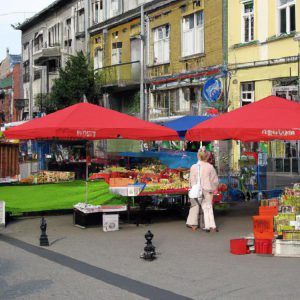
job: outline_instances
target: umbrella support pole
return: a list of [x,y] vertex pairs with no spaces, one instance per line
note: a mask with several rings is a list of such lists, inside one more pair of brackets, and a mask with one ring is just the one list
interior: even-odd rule
[[88,141],[86,144],[86,168],[85,172],[86,170],[85,174],[86,172],[85,177],[85,195],[86,193],[85,202],[87,205],[88,201]]

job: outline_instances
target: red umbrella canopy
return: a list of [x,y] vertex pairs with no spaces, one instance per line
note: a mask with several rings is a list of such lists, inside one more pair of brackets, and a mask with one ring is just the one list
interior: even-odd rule
[[185,138],[190,141],[198,141],[221,140],[229,139],[245,141],[257,141],[280,140],[300,140],[300,104],[295,102],[274,96],[270,96],[261,100],[213,118],[193,127],[187,131]]
[[121,138],[139,140],[179,140],[178,134],[175,130],[154,124],[125,114],[88,103],[79,103],[53,113],[41,118],[32,120],[18,126],[12,128],[5,131],[5,137],[9,139],[67,139],[88,140],[111,139]]

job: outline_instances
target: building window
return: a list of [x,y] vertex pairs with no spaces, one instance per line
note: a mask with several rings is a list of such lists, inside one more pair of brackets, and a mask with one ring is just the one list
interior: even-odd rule
[[241,106],[243,106],[254,102],[255,91],[254,88],[254,82],[244,82],[246,83],[241,83]]
[[96,24],[103,21],[103,0],[94,0],[92,3],[92,10],[93,20],[93,24]]
[[28,60],[24,62],[23,65],[23,81],[24,83],[29,82],[30,78],[29,62],[29,60]]
[[112,33],[112,38],[117,39],[119,37],[119,33],[120,32],[116,31]]
[[122,42],[115,42],[117,43],[112,43],[112,62],[113,66],[115,64],[120,64],[122,61]]
[[48,71],[54,73],[58,72],[58,71],[60,67],[60,60],[58,59],[52,59],[54,60],[49,60],[48,65]]
[[103,67],[103,50],[99,48],[97,48],[96,50],[95,48],[94,57],[94,70],[99,69]]
[[23,56],[23,60],[25,60],[23,61],[28,60],[29,56],[29,43],[27,42],[23,44],[23,54],[22,52]]
[[168,63],[169,61],[169,51],[170,53],[169,44],[169,39],[170,27],[169,25],[165,25],[155,29],[154,32],[154,63],[160,64],[161,63]]
[[34,52],[36,52],[42,49],[43,47],[43,33],[41,30],[39,33],[38,31],[35,35],[34,42]]
[[56,24],[50,28],[49,27],[48,34],[48,45],[49,47],[58,46],[60,45],[60,23],[58,23]]
[[77,32],[84,32],[84,27],[85,29],[84,24],[85,20],[84,15],[84,9],[80,9],[78,12],[78,19],[77,28]]
[[295,4],[295,0],[278,0],[278,6],[279,14],[278,12],[279,20],[279,34],[283,34],[287,33],[288,34],[296,30],[296,21]]
[[120,12],[121,10],[120,0],[111,0],[110,14],[110,18],[111,17],[117,16]]
[[241,4],[243,5],[242,12],[242,27],[243,25],[242,32],[243,32],[242,37],[242,42],[249,42],[254,40],[254,6],[253,1],[248,1]]
[[182,23],[182,55],[183,57],[200,53],[204,53],[204,14],[202,10],[198,12],[184,17]]
[[69,48],[72,46],[72,39],[68,39],[70,40],[65,40],[64,43],[64,47],[68,49]]

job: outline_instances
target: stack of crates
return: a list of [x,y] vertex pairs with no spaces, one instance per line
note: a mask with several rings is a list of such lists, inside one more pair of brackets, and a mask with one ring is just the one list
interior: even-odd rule
[[253,229],[255,241],[255,253],[260,254],[272,254],[272,244],[274,237],[274,218],[278,213],[278,203],[276,199],[272,199],[268,200],[263,200],[259,209],[259,216],[253,216]]

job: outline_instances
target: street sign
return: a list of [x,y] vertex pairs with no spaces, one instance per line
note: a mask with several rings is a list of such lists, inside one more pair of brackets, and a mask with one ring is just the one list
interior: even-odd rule
[[203,87],[202,94],[203,99],[208,102],[211,103],[218,101],[222,96],[223,91],[222,90],[222,84],[220,80],[219,79],[211,78],[206,81]]
[[0,201],[0,226],[3,226],[1,225],[5,226],[5,201]]

